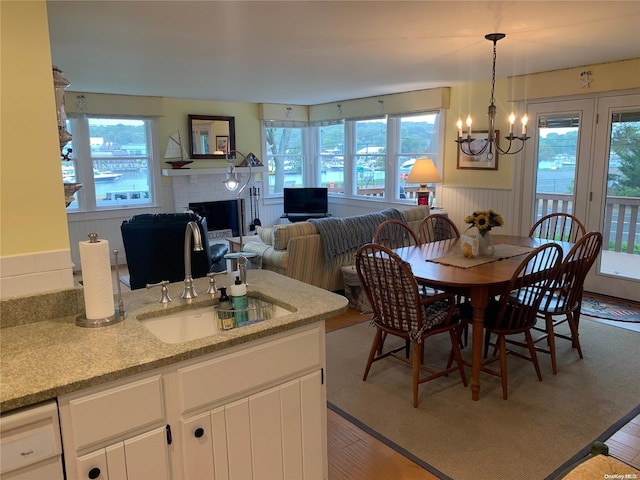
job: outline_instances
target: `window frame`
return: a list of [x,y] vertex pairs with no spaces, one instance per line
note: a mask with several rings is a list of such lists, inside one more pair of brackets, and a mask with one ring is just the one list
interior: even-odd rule
[[[82,184],[82,188],[77,191],[75,195],[76,200],[67,207],[67,213],[76,213],[97,212],[114,210],[155,208],[158,206],[157,197],[159,190],[158,158],[157,139],[158,138],[156,117],[143,116],[87,114],[68,114],[69,130],[72,134],[71,144],[73,148],[70,160],[73,164],[75,173],[75,182]],[[94,177],[94,158],[91,152],[91,139],[89,123],[89,119],[137,120],[145,122],[147,155],[143,157],[135,157],[147,159],[148,165],[147,179],[149,190],[149,201],[144,203],[125,201],[116,205],[98,205],[96,198],[96,183]],[[69,161],[62,161],[60,166],[69,165]],[[117,157],[109,160],[119,160]]]
[[[337,120],[333,122],[306,123],[303,127],[301,122],[277,122],[275,125],[279,128],[303,128],[302,143],[303,157],[302,186],[321,187],[322,171],[322,155],[319,130],[322,126],[332,123],[344,123],[343,163],[344,188],[343,193],[329,192],[329,196],[337,199],[406,204],[416,203],[414,198],[400,198],[400,187],[404,185],[400,178],[400,157],[418,158],[425,155],[417,152],[401,152],[401,123],[403,118],[430,115],[436,115],[438,119],[434,123],[434,131],[437,131],[437,153],[429,154],[442,178],[443,174],[445,109],[428,109],[430,110],[408,112],[389,115],[378,115],[367,117]],[[385,196],[357,195],[358,174],[356,162],[357,150],[356,126],[359,121],[374,120],[378,118],[386,118],[386,152],[375,156],[385,156]],[[266,128],[273,127],[275,123],[264,119],[261,123],[263,152],[263,158],[267,159],[270,155],[266,150]],[[265,199],[282,199],[283,193],[271,193],[268,186],[265,190]],[[390,197],[387,192],[395,192]],[[292,125],[286,127],[287,123]]]

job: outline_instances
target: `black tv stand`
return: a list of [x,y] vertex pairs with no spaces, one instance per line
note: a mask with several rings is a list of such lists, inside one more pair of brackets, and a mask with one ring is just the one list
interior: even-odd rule
[[289,220],[289,222],[293,223],[297,222],[306,221],[310,219],[323,218],[329,217],[332,215],[328,213],[285,213],[279,218],[285,218]]

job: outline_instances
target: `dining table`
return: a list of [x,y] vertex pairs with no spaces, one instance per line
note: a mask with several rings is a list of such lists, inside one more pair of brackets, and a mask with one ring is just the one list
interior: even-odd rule
[[501,294],[527,254],[539,246],[551,242],[557,243],[563,249],[563,259],[568,254],[574,244],[569,242],[563,242],[525,236],[505,235],[492,235],[492,241],[495,248],[494,256],[467,258],[462,253],[462,241],[461,237],[394,249],[397,254],[410,265],[414,275],[419,284],[460,295],[469,299],[473,309],[472,346],[472,381],[471,386],[472,400],[477,401],[480,395],[480,374],[482,359],[484,323],[484,313],[490,297]]

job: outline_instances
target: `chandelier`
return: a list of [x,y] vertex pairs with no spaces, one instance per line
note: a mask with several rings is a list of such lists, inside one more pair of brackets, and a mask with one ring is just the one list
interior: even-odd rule
[[492,33],[485,35],[485,39],[493,42],[493,59],[492,74],[491,95],[490,104],[488,108],[488,114],[489,124],[487,138],[481,145],[474,147],[474,141],[477,139],[472,138],[472,120],[470,115],[466,119],[467,133],[463,137],[463,124],[460,118],[457,122],[458,132],[456,142],[460,151],[465,155],[470,156],[475,156],[486,155],[487,160],[492,160],[496,152],[506,155],[512,155],[521,151],[524,147],[525,142],[531,137],[526,136],[526,127],[528,120],[526,113],[521,120],[522,126],[521,135],[519,136],[513,134],[515,115],[513,111],[509,117],[510,126],[509,135],[504,138],[509,142],[505,149],[499,147],[495,129],[495,122],[496,110],[494,94],[495,88],[496,62],[496,45],[499,40],[503,39],[506,35],[502,33]]

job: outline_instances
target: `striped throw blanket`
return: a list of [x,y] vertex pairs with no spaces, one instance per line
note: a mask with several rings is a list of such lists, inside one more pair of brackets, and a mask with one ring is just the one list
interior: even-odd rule
[[331,217],[319,219],[311,219],[307,221],[315,224],[323,241],[324,251],[324,258],[327,263],[332,264],[341,256],[345,254],[354,254],[360,246],[370,242],[377,227],[383,222],[391,219],[404,220],[402,213],[396,209],[390,208],[378,212],[342,218]]

